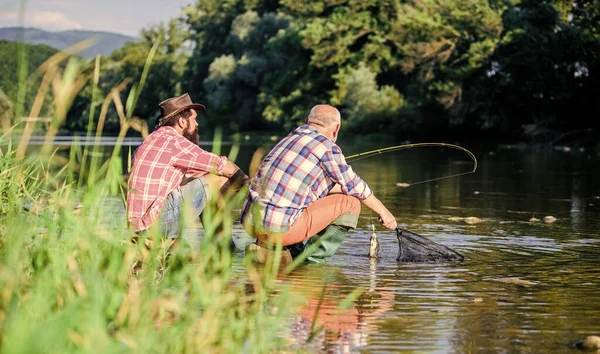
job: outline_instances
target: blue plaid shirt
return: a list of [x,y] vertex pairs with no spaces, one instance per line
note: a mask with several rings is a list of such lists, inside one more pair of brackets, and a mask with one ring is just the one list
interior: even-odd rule
[[[278,143],[263,160],[250,184],[249,194],[243,206],[241,217],[242,223],[248,215],[251,205],[258,205],[259,215],[252,213],[253,217],[262,218],[262,226],[272,232],[285,232],[290,228],[303,210],[311,203],[326,196],[337,183],[341,186],[342,193],[364,200],[371,195],[372,191],[364,180],[360,178],[346,162],[341,150],[336,144],[309,125],[301,125]],[[259,220],[252,220],[253,225]]]

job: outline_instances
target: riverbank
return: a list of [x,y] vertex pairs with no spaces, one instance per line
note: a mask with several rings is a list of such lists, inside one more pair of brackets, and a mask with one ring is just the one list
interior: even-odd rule
[[[125,176],[109,166],[121,163],[118,156],[110,159],[92,175],[86,175],[80,189],[72,177],[74,160],[59,168],[50,165],[51,156],[41,154],[36,158],[16,159],[13,148],[9,147],[0,156],[0,326],[0,352],[8,352],[175,352],[271,352],[285,347],[287,342],[280,331],[290,309],[285,292],[274,288],[275,273],[267,269],[260,271],[248,262],[244,271],[233,271],[229,245],[231,237],[218,237],[213,231],[220,225],[204,219],[205,232],[200,247],[180,246],[169,251],[169,244],[157,234],[148,235],[154,246],[148,248],[145,243],[133,243],[123,215],[103,206],[108,197],[118,198]],[[225,225],[233,224],[232,215],[212,205],[206,207]],[[197,223],[192,217],[188,222]]]

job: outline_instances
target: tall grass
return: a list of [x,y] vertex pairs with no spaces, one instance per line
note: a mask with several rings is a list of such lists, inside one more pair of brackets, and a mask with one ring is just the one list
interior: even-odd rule
[[[168,252],[170,244],[156,231],[147,236],[150,242],[130,242],[133,235],[127,226],[124,213],[107,208],[107,201],[122,196],[126,184],[118,145],[108,158],[103,157],[98,146],[81,149],[74,146],[67,157],[59,157],[53,147],[54,136],[63,122],[73,99],[85,85],[98,83],[100,59],[96,59],[92,78],[85,75],[80,61],[61,52],[41,66],[44,77],[27,124],[34,124],[47,95],[52,92],[53,116],[41,152],[34,154],[27,151],[28,135],[16,147],[6,135],[0,139],[0,195],[0,352],[65,352],[270,352],[285,344],[280,335],[285,312],[286,293],[273,293],[276,270],[259,271],[249,261],[242,272],[231,271],[232,256],[229,248],[234,215],[232,211],[239,203],[239,196],[229,195],[213,200],[206,208],[203,221],[204,235],[198,248],[183,242]],[[121,93],[127,88],[127,81],[112,90],[102,104],[99,121],[95,122],[91,113],[88,135],[100,136],[111,105],[115,108],[121,123],[120,139],[131,129],[147,134],[145,123],[131,114],[144,84],[143,80],[131,88],[125,106],[121,102]],[[186,210],[184,219],[191,227],[196,218]],[[144,72],[144,79],[148,74],[152,59],[151,51]]]

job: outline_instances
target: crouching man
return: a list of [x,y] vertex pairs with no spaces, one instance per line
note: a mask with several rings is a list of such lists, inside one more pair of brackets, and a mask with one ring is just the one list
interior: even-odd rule
[[375,196],[365,181],[360,178],[346,162],[341,150],[335,143],[337,139],[342,117],[337,109],[328,105],[317,105],[310,112],[303,125],[294,130],[274,147],[261,163],[254,178],[250,182],[249,194],[242,210],[241,221],[247,233],[257,239],[257,243],[247,246],[247,252],[253,253],[258,261],[264,261],[273,249],[273,245],[279,243],[283,244],[282,264],[286,264],[302,252],[309,252],[307,262],[324,263],[334,254],[345,238],[349,229],[356,228],[362,203],[378,214],[383,227],[395,229],[397,225],[395,218],[389,211]]
[[179,223],[184,203],[188,202],[192,205],[195,215],[199,217],[208,200],[212,197],[210,191],[222,190],[233,184],[240,185],[249,181],[248,177],[233,163],[224,156],[219,156],[204,150],[198,146],[199,139],[196,111],[201,111],[205,109],[204,105],[192,103],[190,96],[185,94],[181,96],[168,99],[160,103],[161,115],[157,118],[154,132],[148,136],[134,154],[130,174],[127,198],[127,213],[128,221],[134,232],[139,233],[149,229],[160,219],[160,229],[165,237],[173,239],[178,238],[180,227]]

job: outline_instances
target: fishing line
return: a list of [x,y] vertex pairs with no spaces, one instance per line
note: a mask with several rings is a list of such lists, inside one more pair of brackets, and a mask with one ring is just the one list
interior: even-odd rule
[[420,181],[408,184],[407,183],[403,183],[392,188],[386,189],[387,190],[395,189],[401,187],[408,187],[421,184],[456,177],[471,174],[477,171],[478,161],[474,154],[467,149],[463,147],[453,144],[433,142],[434,143],[425,143],[407,144],[378,149],[365,152],[353,155],[347,157],[346,160],[352,160],[352,162],[359,161],[363,159],[382,154],[410,148],[431,147],[446,147],[462,151],[468,154],[468,156],[472,159],[474,163],[472,171],[466,172]]

